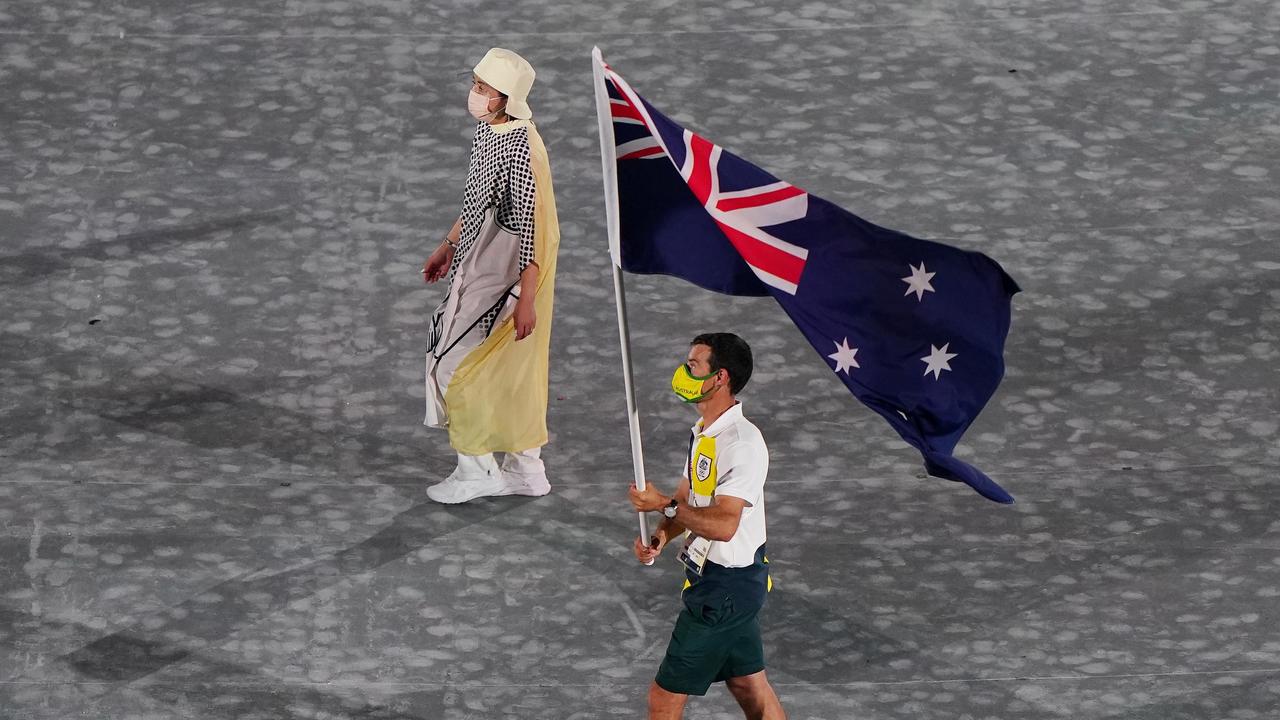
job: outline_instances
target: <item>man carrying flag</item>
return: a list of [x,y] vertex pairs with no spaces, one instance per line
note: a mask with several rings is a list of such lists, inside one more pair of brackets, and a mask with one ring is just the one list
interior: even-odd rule
[[879,227],[772,175],[675,123],[643,99],[618,73],[604,63],[597,48],[594,57],[614,266],[628,272],[673,275],[718,293],[774,297],[848,390],[883,418],[922,455],[929,474],[965,483],[990,500],[1008,504],[1014,498],[981,471],[953,456],[955,446],[996,389],[1004,373],[1003,347],[1010,323],[1010,300],[1019,288],[997,263],[988,257]]
[[746,342],[731,333],[706,333],[693,339],[685,361],[675,369],[671,390],[685,403],[695,404],[701,417],[692,429],[681,481],[673,496],[663,495],[655,486],[631,487],[630,500],[638,512],[662,512],[664,517],[653,538],[637,537],[633,549],[640,562],[651,563],[669,542],[687,533],[679,556],[687,575],[681,595],[682,605],[666,654],[649,692],[649,720],[678,720],[689,695],[704,695],[712,683],[724,681],[748,718],[785,720],[783,709],[766,677],[761,632],[757,618],[770,584],[765,547],[766,535],[764,487],[768,470],[768,452],[760,431],[746,418],[736,397],[752,374],[752,354]]

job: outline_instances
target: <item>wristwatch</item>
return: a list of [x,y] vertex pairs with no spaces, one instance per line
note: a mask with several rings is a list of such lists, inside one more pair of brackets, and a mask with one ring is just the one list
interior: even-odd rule
[[663,515],[668,518],[674,518],[677,513],[678,501],[674,497],[667,505],[662,508]]

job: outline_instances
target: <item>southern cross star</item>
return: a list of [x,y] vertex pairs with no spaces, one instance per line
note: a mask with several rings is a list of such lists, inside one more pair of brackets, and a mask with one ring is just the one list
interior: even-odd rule
[[836,360],[836,365],[835,372],[843,372],[848,376],[850,368],[859,368],[860,366],[855,357],[859,349],[849,347],[847,341],[847,337],[840,343],[832,343],[836,345],[836,352],[826,357]]
[[930,281],[936,274],[936,272],[927,272],[924,264],[922,261],[918,268],[909,264],[912,274],[907,277],[901,278],[902,281],[908,284],[908,288],[904,295],[908,295],[915,293],[918,301],[921,301],[925,292],[936,292]]
[[949,343],[945,343],[941,348],[931,345],[931,354],[920,359],[927,365],[924,375],[928,375],[932,372],[936,380],[938,380],[942,370],[952,371],[948,361],[958,356],[956,354],[948,352],[949,347]]

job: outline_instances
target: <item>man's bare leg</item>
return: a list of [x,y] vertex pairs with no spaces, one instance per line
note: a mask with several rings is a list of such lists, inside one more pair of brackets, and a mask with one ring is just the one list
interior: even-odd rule
[[688,695],[666,691],[655,682],[651,684],[648,697],[649,720],[680,720]]
[[726,685],[743,710],[747,720],[785,720],[785,713],[776,694],[766,678],[764,670],[750,675],[731,678],[726,681]]

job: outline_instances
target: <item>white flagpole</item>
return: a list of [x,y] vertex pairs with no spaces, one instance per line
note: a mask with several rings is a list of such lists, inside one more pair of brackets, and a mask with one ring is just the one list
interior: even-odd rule
[[[624,387],[631,442],[634,481],[637,488],[643,490],[646,484],[638,413],[635,396],[623,277],[621,269],[619,208],[615,145],[610,104],[605,82],[603,57],[598,47],[592,47],[593,72],[603,174],[607,232],[610,251],[623,369]],[[645,512],[639,512],[638,516],[640,536],[647,541],[651,537]]]

